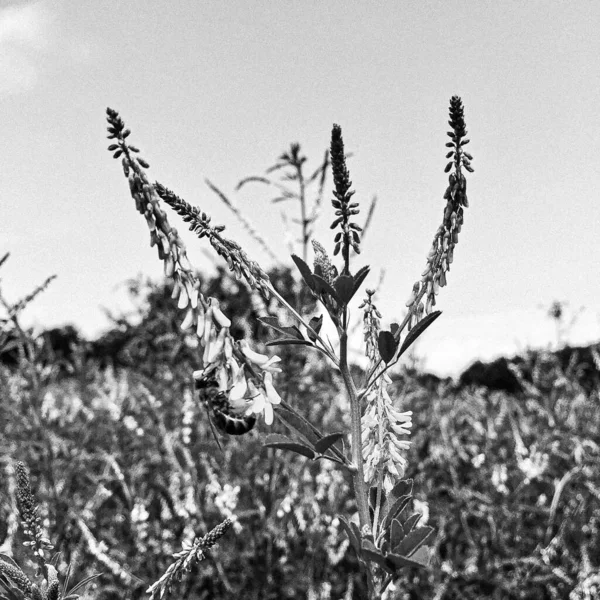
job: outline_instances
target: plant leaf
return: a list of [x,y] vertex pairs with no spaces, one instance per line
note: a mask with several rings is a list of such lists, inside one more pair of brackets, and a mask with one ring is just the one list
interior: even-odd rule
[[313,275],[314,285],[314,291],[319,295],[325,293],[333,299],[339,304],[339,299],[336,291],[326,280],[321,277],[317,275]]
[[323,314],[318,317],[312,317],[309,322],[309,328],[307,331],[308,336],[311,341],[315,342],[320,331],[322,326],[323,320]]
[[415,528],[419,521],[422,517],[422,515],[418,513],[416,513],[409,517],[403,524],[403,528],[405,533],[409,533],[411,530]]
[[393,358],[396,352],[398,346],[398,342],[390,331],[380,331],[378,337],[378,346],[379,352],[382,358],[386,364],[390,362]]
[[280,434],[271,434],[267,436],[266,441],[263,445],[266,447],[272,447],[272,448],[288,450],[302,455],[313,460],[315,457],[314,449],[304,444],[295,441]]
[[350,275],[343,275],[345,274],[339,276],[334,280],[333,284],[339,299],[339,303],[343,306],[347,306],[351,299],[354,293],[354,278]]
[[363,266],[354,276],[354,284],[353,295],[359,290],[364,280],[370,272],[370,266]]
[[288,327],[280,325],[276,317],[270,316],[266,317],[258,318],[259,321],[265,325],[285,335],[292,335],[296,337],[295,331],[292,327]]
[[390,538],[390,547],[394,550],[397,545],[403,540],[405,536],[405,532],[403,527],[399,520],[394,518],[391,523],[389,540]]
[[295,338],[278,338],[280,339],[273,340],[266,343],[266,346],[273,346],[278,345],[282,346],[287,345],[297,345],[314,346],[313,342],[306,340],[302,340]]
[[393,552],[404,556],[410,556],[433,534],[433,528],[425,526],[412,531],[405,536],[397,547],[393,547]]
[[399,356],[401,356],[431,324],[442,314],[441,311],[435,311],[425,316],[420,322],[415,325],[407,335],[400,349]]
[[380,566],[387,571],[391,573],[395,570],[392,566],[390,566],[383,555],[373,546],[374,550],[366,548],[362,548],[362,555],[367,561],[374,562]]
[[308,286],[312,291],[315,291],[315,284],[314,277],[310,269],[306,263],[300,258],[292,253],[291,257],[300,272],[301,275]]
[[338,516],[339,520],[347,534],[349,538],[351,544],[359,557],[361,557],[362,550],[360,543],[360,538],[357,538],[355,531],[351,527],[347,520],[344,516]]
[[327,435],[315,443],[315,449],[318,453],[323,454],[340,439],[344,437],[345,434],[341,432],[338,432]]
[[402,496],[394,502],[383,520],[383,529],[387,530],[392,520],[400,514],[404,510],[406,506],[411,500],[411,496]]
[[410,558],[393,553],[387,554],[386,559],[396,568],[393,570],[398,570],[404,567],[410,566],[411,567],[420,567],[427,566],[429,561],[429,553],[426,548],[422,548]]

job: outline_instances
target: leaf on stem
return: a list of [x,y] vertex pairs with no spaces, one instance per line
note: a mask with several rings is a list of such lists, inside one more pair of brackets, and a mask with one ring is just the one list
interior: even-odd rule
[[303,260],[296,255],[292,254],[291,256],[305,282],[312,291],[316,291],[315,286],[314,276],[309,267]]
[[441,311],[434,311],[425,317],[415,325],[407,335],[402,345],[398,356],[401,356],[431,324],[442,314]]
[[313,460],[316,455],[314,449],[302,443],[292,440],[292,439],[280,434],[271,434],[268,435],[264,444],[265,447],[272,447],[272,448],[288,450],[302,455]]
[[307,331],[307,335],[311,341],[316,342],[317,338],[322,326],[323,322],[323,315],[316,317],[312,317],[309,322],[309,327]]
[[337,433],[330,434],[322,438],[315,443],[315,449],[318,453],[323,454],[332,446],[338,441],[346,435],[342,432],[335,432]]
[[380,331],[378,337],[378,347],[379,353],[381,357],[386,364],[390,362],[393,358],[395,354],[398,347],[399,342],[395,338],[393,334],[389,331]]

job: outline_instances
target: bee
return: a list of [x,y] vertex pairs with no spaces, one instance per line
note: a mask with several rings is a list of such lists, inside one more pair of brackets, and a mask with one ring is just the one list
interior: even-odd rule
[[206,408],[210,423],[222,432],[231,435],[242,435],[252,430],[256,422],[256,415],[252,414],[248,415],[234,411],[229,402],[227,392],[220,390],[216,377],[212,373],[195,381],[195,386],[198,391],[199,398]]

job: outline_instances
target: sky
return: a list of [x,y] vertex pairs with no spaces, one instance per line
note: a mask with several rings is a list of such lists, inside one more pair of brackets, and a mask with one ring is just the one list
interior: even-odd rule
[[[381,269],[386,272],[376,298],[385,326],[403,317],[408,294],[425,266],[425,258],[442,217],[447,176],[444,172],[449,97],[462,97],[475,172],[468,177],[469,207],[446,288],[437,297],[443,316],[421,337],[416,353],[425,368],[441,374],[455,374],[477,358],[490,359],[556,343],[556,331],[546,312],[553,300],[567,303],[567,340],[577,345],[600,340],[600,280],[598,273],[600,210],[600,47],[598,2],[332,1],[277,2],[136,0],[0,2],[0,255],[11,252],[0,272],[2,294],[15,302],[54,273],[58,279],[23,312],[22,322],[40,329],[73,322],[87,336],[96,336],[109,326],[105,310],[118,313],[129,309],[125,281],[140,274],[157,279],[163,274],[144,221],[135,210],[119,165],[106,150],[105,108],[116,108],[132,131],[130,139],[150,164],[149,175],[213,216],[259,262],[267,267],[271,260],[205,184],[206,177],[225,192],[255,225],[283,264],[291,264],[278,205],[271,205],[272,191],[256,185],[234,191],[241,177],[262,174],[291,143],[297,141],[315,168],[328,145],[333,122],[342,126],[355,197],[365,209],[375,193],[378,207],[354,267],[372,265],[368,286],[376,287]],[[184,234],[192,264],[206,271],[214,268],[201,241]],[[315,237],[330,251],[334,248],[327,204]],[[296,206],[287,205],[289,219],[298,215]],[[185,231],[172,214],[170,223]]]

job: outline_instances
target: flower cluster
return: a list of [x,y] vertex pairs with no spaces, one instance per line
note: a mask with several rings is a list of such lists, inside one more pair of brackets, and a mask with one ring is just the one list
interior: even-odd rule
[[30,539],[23,544],[33,547],[37,560],[43,560],[44,556],[44,550],[50,550],[54,547],[45,536],[41,524],[41,519],[38,513],[38,506],[30,486],[29,476],[26,467],[21,461],[16,464],[17,499],[24,533]]
[[[362,451],[365,464],[365,481],[373,486],[379,478],[388,493],[404,475],[407,459],[401,454],[409,448],[410,442],[400,437],[409,436],[412,425],[412,411],[400,412],[395,408],[387,390],[391,380],[386,373],[379,373],[375,384],[366,395],[367,405],[362,421]],[[368,356],[372,365],[379,365],[377,368],[380,372],[384,367],[380,365],[378,347],[379,322],[381,315],[372,300],[374,292],[367,289],[368,295],[362,305],[365,342]]]
[[350,190],[351,183],[347,167],[341,128],[338,124],[333,125],[330,150],[331,156],[331,163],[335,189],[333,193],[335,197],[332,201],[336,217],[331,226],[331,230],[339,226],[341,231],[336,234],[335,241],[334,255],[338,254],[341,249],[346,271],[348,270],[349,258],[349,248],[352,247],[356,253],[360,253],[360,232],[362,228],[355,223],[349,222],[351,218],[359,213],[358,202],[350,202],[354,192]]
[[422,294],[415,294],[414,298],[426,295],[425,313],[429,314],[436,303],[435,296],[439,293],[439,289],[447,284],[447,274],[453,261],[454,249],[458,241],[464,220],[464,208],[468,208],[468,201],[466,192],[467,184],[462,169],[473,172],[471,165],[472,156],[464,150],[464,146],[468,144],[470,140],[465,138],[467,132],[464,117],[464,111],[461,99],[455,95],[450,102],[450,123],[452,130],[447,133],[452,140],[445,145],[451,149],[445,157],[453,159],[446,165],[445,172],[453,171],[449,176],[449,184],[443,196],[446,201],[442,223],[436,232],[431,248],[427,257],[427,265],[422,275]]
[[211,226],[209,217],[198,209],[191,206],[160,184],[151,185],[145,171],[150,165],[136,154],[140,151],[125,140],[130,134],[117,112],[108,107],[107,114],[109,138],[117,141],[108,147],[115,158],[120,158],[138,211],[144,215],[151,234],[151,246],[158,246],[159,257],[164,263],[165,275],[174,281],[172,298],[178,298],[178,308],[187,311],[181,326],[183,330],[194,328],[203,350],[203,369],[194,374],[195,380],[209,375],[217,379],[220,391],[228,395],[231,409],[239,413],[255,414],[264,413],[268,425],[273,421],[273,406],[281,401],[273,385],[272,373],[280,371],[274,364],[281,359],[260,354],[250,349],[246,342],[236,342],[230,334],[231,322],[220,309],[218,301],[212,298],[205,298],[200,292],[200,283],[187,259],[185,247],[175,228],[171,227],[165,213],[160,207],[161,198],[176,210],[200,237],[207,237],[218,253],[226,259],[231,269],[239,276],[243,276],[252,288],[268,293],[270,286],[268,277],[257,264],[251,261],[237,244],[221,236],[223,226]]
[[147,591],[150,595],[151,600],[164,597],[171,588],[174,581],[181,578],[182,574],[190,569],[195,562],[200,562],[206,558],[206,552],[212,548],[223,535],[229,530],[233,522],[229,519],[225,519],[222,523],[217,526],[207,534],[201,538],[197,538],[190,544],[184,544],[182,551],[174,554],[175,562],[171,564],[161,578],[150,587]]

